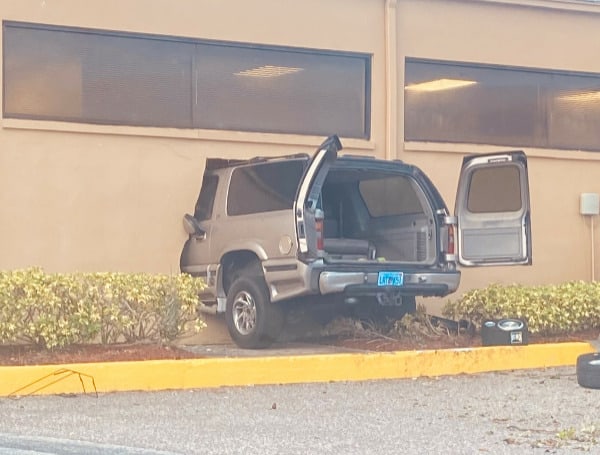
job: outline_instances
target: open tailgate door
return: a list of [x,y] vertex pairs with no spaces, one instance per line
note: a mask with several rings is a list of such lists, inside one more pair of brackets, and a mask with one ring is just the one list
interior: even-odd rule
[[459,264],[466,266],[491,265],[531,265],[532,259],[529,187],[526,155],[521,151],[513,151],[493,154],[466,156],[463,161],[455,206],[455,214],[458,220],[458,242]]
[[320,235],[315,228],[318,215],[321,194],[321,190],[331,164],[336,160],[338,151],[342,149],[341,143],[338,136],[334,135],[327,138],[319,147],[306,169],[298,189],[294,209],[296,220],[296,231],[298,242],[298,248],[300,253],[316,253],[317,247],[317,236]]

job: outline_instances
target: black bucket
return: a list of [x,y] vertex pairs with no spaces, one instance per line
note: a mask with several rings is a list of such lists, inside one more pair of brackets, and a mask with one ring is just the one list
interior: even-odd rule
[[482,342],[482,346],[524,345],[528,345],[528,330],[526,322],[519,319],[499,319],[497,320],[487,320],[483,322],[481,330]]

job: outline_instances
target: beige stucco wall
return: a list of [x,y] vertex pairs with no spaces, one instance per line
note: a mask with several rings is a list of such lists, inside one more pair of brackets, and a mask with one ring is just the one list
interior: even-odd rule
[[[462,154],[502,149],[488,146],[404,143],[402,122],[404,58],[413,57],[600,73],[600,41],[591,39],[600,28],[600,6],[567,1],[531,0],[521,7],[516,1],[404,0],[255,0],[109,0],[94,3],[78,0],[0,0],[0,18],[9,20],[278,45],[365,52],[373,55],[372,80],[372,140],[345,140],[349,152],[401,158],[419,165],[434,179],[451,208]],[[0,134],[1,269],[39,265],[51,271],[82,270],[109,270],[167,272],[177,271],[179,253],[184,237],[180,216],[193,208],[206,156],[243,157],[312,151],[323,138],[231,132],[92,126],[3,119]],[[600,192],[600,156],[586,152],[524,149],[529,154],[534,248],[534,267],[464,269],[461,291],[493,282],[545,283],[591,278],[590,222],[579,215],[579,195],[583,192]]]
[[[398,29],[398,53],[401,66],[406,56],[442,60],[600,73],[600,41],[590,39],[600,27],[600,6],[581,2],[525,1],[520,2],[421,0],[399,0],[397,7]],[[524,149],[529,159],[533,238],[533,267],[496,267],[472,269],[464,269],[458,295],[471,288],[485,286],[491,282],[536,284],[592,279],[591,221],[579,214],[579,197],[582,192],[600,192],[600,158],[598,154],[575,151]],[[463,154],[501,150],[507,147],[404,143],[402,129],[399,130],[397,147],[404,159],[420,165],[439,186],[450,207],[454,204],[454,191]],[[424,299],[434,313],[446,299]],[[398,72],[398,86],[403,87],[403,71]],[[397,104],[403,107],[403,92],[399,90]],[[594,234],[597,240],[600,232],[596,226]],[[600,260],[596,252],[595,263]]]
[[[197,196],[206,156],[245,157],[306,152],[311,153],[324,138],[211,131],[95,126],[3,119],[0,131],[0,195],[3,222],[0,228],[0,270],[37,265],[50,271],[97,270],[178,272],[179,254],[185,238],[181,220],[183,214],[192,210]],[[383,81],[383,33],[380,29],[383,11],[379,3],[356,0],[321,1],[241,0],[225,2],[217,0],[112,0],[97,2],[74,0],[0,0],[0,18],[7,20],[265,44],[362,52],[375,55],[372,71],[374,80]],[[345,146],[355,153],[382,153],[384,94],[379,85],[373,93],[372,141],[346,141]]]

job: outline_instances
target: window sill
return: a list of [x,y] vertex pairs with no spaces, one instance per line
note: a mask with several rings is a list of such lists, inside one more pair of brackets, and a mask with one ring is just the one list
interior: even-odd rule
[[420,152],[424,151],[429,152],[455,153],[464,155],[475,153],[490,153],[514,150],[522,150],[530,157],[566,160],[577,160],[600,161],[600,152],[585,151],[577,150],[551,149],[545,149],[526,147],[519,147],[473,144],[444,143],[424,142],[405,142],[404,147],[404,152]]
[[[316,136],[287,134],[228,131],[224,130],[183,129],[173,128],[143,127],[104,125],[21,119],[6,119],[2,120],[2,128],[10,129],[36,130],[81,133],[135,136],[186,139],[196,139],[214,141],[287,145],[312,146],[318,146],[324,140],[324,136]],[[375,150],[375,143],[370,140],[347,138],[341,138],[345,149],[363,150],[369,152]]]

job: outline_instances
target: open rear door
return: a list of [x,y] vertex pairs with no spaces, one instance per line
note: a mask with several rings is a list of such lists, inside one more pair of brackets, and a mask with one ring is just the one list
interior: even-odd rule
[[455,214],[458,220],[458,251],[460,264],[466,266],[489,265],[531,265],[532,259],[529,191],[526,155],[520,151],[482,155],[464,157],[455,206]]
[[[295,203],[294,210],[296,218],[296,227],[298,242],[298,248],[301,253],[312,253],[316,254],[317,246],[317,237],[319,234],[316,229],[316,219],[318,215],[318,211],[323,209],[319,206],[321,195],[321,189],[326,177],[331,163],[335,161],[337,157],[337,152],[343,148],[338,136],[334,135],[327,138],[321,145],[317,151],[306,169],[298,190]],[[322,215],[320,220],[322,223]]]

